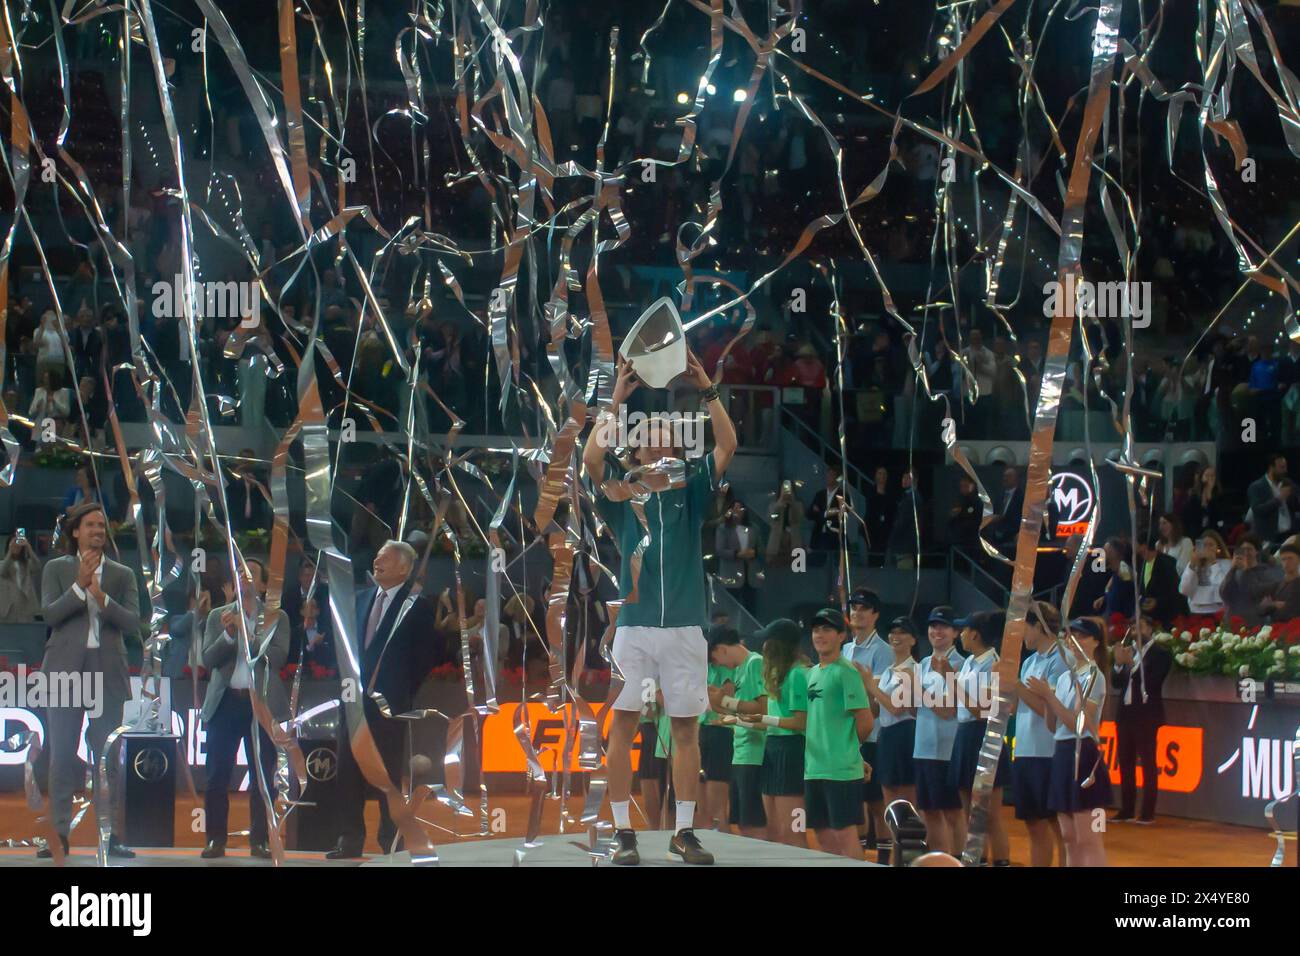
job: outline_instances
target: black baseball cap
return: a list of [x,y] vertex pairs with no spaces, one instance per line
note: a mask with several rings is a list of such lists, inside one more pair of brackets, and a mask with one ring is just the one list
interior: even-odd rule
[[1100,625],[1093,619],[1080,617],[1071,620],[1068,625],[1069,630],[1091,636],[1100,642],[1104,642],[1104,636]]
[[1005,613],[1000,611],[985,610],[976,612],[955,622],[956,626],[973,629],[979,634],[984,646],[999,648],[1005,628]]
[[772,621],[765,627],[759,630],[755,636],[761,644],[770,639],[794,646],[798,645],[803,639],[803,630],[796,622],[788,618],[779,618]]
[[811,622],[812,626],[822,625],[831,627],[842,632],[847,629],[843,614],[838,609],[827,607],[821,609],[814,614]]
[[900,616],[893,619],[890,623],[888,628],[888,632],[899,630],[906,632],[915,638],[918,638],[917,629],[910,617],[906,616]]
[[854,590],[849,597],[848,603],[850,607],[859,606],[866,607],[879,613],[882,604],[878,594],[870,588],[861,587]]
[[954,627],[958,626],[953,608],[946,605],[940,605],[933,608],[930,613],[927,622],[929,624],[939,624]]

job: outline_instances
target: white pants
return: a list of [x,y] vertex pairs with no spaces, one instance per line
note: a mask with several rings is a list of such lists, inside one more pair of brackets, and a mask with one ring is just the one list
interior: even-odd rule
[[663,693],[665,713],[671,717],[697,717],[707,709],[707,678],[708,658],[707,643],[700,626],[675,627],[619,626],[615,632],[611,653],[626,683],[613,704],[615,710],[640,711],[645,704],[653,700],[656,690]]

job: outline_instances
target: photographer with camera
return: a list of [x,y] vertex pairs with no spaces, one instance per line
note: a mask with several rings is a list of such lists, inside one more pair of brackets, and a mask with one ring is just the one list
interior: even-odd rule
[[40,608],[41,561],[25,534],[25,530],[20,528],[11,538],[0,562],[0,623],[5,624],[31,623],[36,621]]

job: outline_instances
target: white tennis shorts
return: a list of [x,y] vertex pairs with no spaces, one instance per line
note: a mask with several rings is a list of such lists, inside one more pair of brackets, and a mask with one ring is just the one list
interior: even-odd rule
[[707,678],[708,658],[707,643],[700,626],[668,627],[638,626],[618,626],[615,631],[611,653],[626,683],[613,704],[615,710],[638,711],[658,690],[663,693],[665,713],[672,718],[699,717],[707,708]]

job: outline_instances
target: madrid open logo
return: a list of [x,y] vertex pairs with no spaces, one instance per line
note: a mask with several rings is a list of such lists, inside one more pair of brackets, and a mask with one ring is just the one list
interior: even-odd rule
[[311,779],[321,782],[325,782],[335,778],[337,771],[337,762],[334,752],[326,747],[320,747],[313,750],[308,756],[306,763],[307,772]]
[[133,769],[138,778],[146,782],[156,782],[163,779],[169,769],[169,760],[164,752],[156,748],[150,748],[140,751],[135,757],[133,763]]
[[1058,517],[1056,537],[1066,537],[1085,532],[1094,507],[1094,495],[1091,487],[1083,477],[1071,472],[1061,472],[1053,475],[1049,481],[1049,487]]

